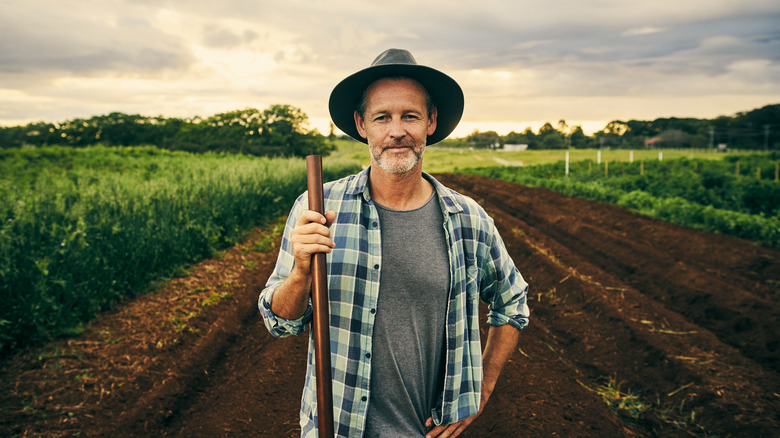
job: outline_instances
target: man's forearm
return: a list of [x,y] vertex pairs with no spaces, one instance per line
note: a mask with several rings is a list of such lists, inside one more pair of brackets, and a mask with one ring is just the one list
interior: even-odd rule
[[301,274],[294,267],[290,274],[274,292],[271,302],[271,309],[273,313],[280,317],[290,320],[294,320],[302,317],[308,307],[309,297],[311,286],[311,276]]
[[482,409],[495,388],[499,376],[507,360],[512,356],[519,341],[520,331],[508,324],[500,326],[491,326],[489,329],[487,342],[483,354],[483,378],[482,385],[480,409]]

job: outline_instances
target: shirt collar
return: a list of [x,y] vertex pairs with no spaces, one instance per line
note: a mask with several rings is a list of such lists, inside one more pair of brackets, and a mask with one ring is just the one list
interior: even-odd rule
[[[443,185],[430,175],[422,171],[422,176],[432,184],[437,195],[442,209],[448,214],[455,214],[462,211],[460,204],[455,199],[453,195],[453,191]],[[371,197],[368,188],[369,177],[371,166],[369,166],[362,171],[350,182],[346,192],[352,195],[363,195],[365,200],[370,201]]]

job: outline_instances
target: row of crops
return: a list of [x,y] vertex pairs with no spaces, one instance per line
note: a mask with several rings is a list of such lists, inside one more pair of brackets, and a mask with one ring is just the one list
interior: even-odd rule
[[[166,151],[151,147],[123,148],[92,147],[83,149],[48,147],[44,148],[0,150],[0,351],[76,331],[98,311],[108,308],[119,299],[144,292],[157,280],[171,276],[184,267],[244,238],[252,227],[261,225],[285,213],[296,196],[306,189],[305,162],[300,159],[270,159],[237,155],[193,154]],[[323,178],[330,181],[360,169],[355,163],[327,160]]]
[[465,173],[476,174],[531,186],[545,187],[564,194],[623,206],[639,213],[687,227],[714,231],[758,242],[771,247],[780,248],[780,182],[777,175],[780,168],[780,154],[732,155],[723,160],[684,159],[659,161],[597,163],[589,160],[571,164],[567,175],[565,162],[527,167],[497,167],[462,170]]

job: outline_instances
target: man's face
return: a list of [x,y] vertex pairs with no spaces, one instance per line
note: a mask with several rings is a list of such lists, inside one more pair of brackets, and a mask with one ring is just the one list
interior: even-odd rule
[[427,136],[433,134],[436,128],[436,110],[429,115],[427,113],[425,91],[419,83],[410,79],[380,79],[368,87],[367,94],[367,103],[364,119],[356,111],[355,118],[357,129],[361,136],[367,139],[372,157],[372,162],[388,173],[403,174],[415,168],[421,161],[425,148]]

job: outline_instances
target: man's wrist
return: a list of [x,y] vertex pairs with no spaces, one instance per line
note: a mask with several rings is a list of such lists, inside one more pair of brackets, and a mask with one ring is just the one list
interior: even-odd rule
[[311,287],[311,276],[294,267],[288,276],[280,286],[274,292],[271,304],[271,309],[273,313],[286,319],[296,319],[304,314],[308,305],[309,292]]

